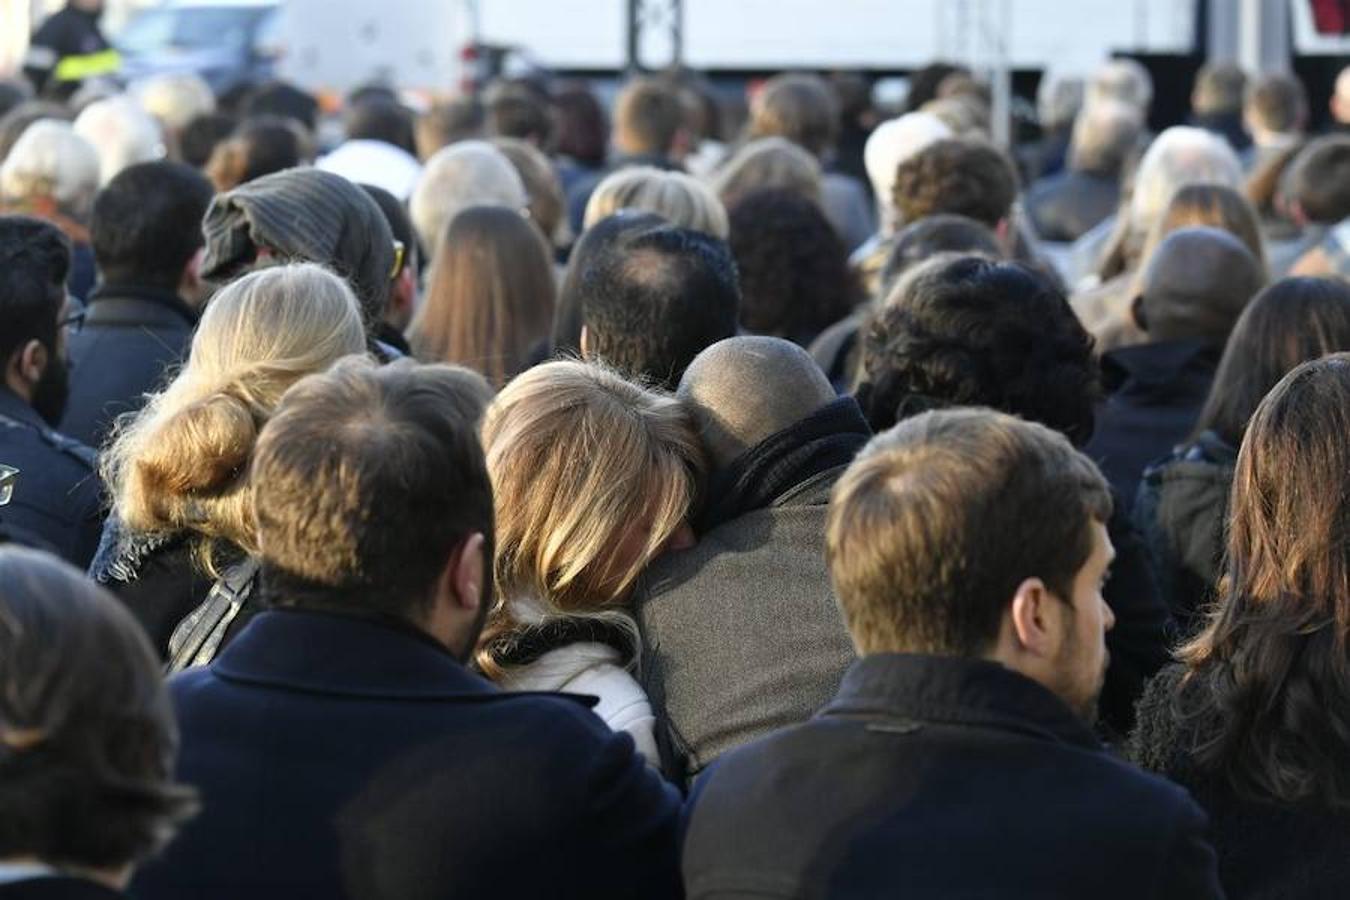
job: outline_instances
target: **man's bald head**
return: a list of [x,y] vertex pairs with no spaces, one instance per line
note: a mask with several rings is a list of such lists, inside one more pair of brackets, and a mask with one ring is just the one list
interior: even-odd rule
[[678,385],[677,394],[694,415],[716,470],[725,469],[738,457],[774,434],[796,424],[838,398],[829,381],[809,354],[794,343],[774,337],[746,336],[721,340],[701,352],[689,366]]
[[1241,241],[1228,232],[1208,227],[1192,227],[1177,230],[1164,239],[1147,262],[1137,303],[1140,322],[1153,341],[1208,339],[1224,342],[1248,302],[1264,285],[1266,279],[1262,264]]

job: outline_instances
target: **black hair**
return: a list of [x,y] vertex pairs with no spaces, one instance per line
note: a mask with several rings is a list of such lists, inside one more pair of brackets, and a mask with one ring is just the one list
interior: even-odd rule
[[184,127],[179,136],[179,149],[183,162],[200,170],[204,168],[216,146],[224,141],[234,132],[238,125],[237,119],[224,113],[207,113],[193,117]]
[[1094,406],[1099,394],[1099,373],[1091,339],[1061,293],[1037,273],[1019,264],[990,261],[979,257],[961,257],[918,272],[904,286],[904,294],[890,297],[864,336],[863,381],[856,395],[875,431],[882,431],[908,415],[930,408],[950,406],[986,406],[1046,425],[1064,434],[1078,447],[1086,443],[1094,428]]
[[736,262],[742,294],[740,322],[748,332],[785,338],[804,346],[828,326],[850,314],[860,297],[860,288],[848,265],[848,251],[818,205],[795,192],[782,189],[761,189],[746,194],[729,210],[730,232],[729,243]]
[[0,320],[5,324],[0,330],[0,361],[8,361],[20,347],[34,338],[50,348],[55,346],[57,322],[65,302],[65,283],[70,267],[70,242],[58,228],[44,221],[24,216],[1,216],[0,221]]
[[553,125],[547,97],[542,97],[527,85],[515,83],[505,83],[490,91],[486,104],[486,113],[489,131],[494,136],[511,137],[534,142],[539,145],[546,145],[552,135]]
[[283,117],[272,115],[264,115],[244,120],[232,136],[217,147],[207,165],[206,172],[218,193],[267,175],[301,165],[307,153],[306,141],[302,133],[293,122]]
[[411,263],[422,258],[414,228],[409,215],[403,204],[392,194],[383,188],[373,185],[361,183],[357,185],[370,196],[381,210],[389,226],[395,240],[403,244],[404,254],[395,277]]
[[736,335],[740,298],[736,268],[727,243],[704,233],[667,225],[625,234],[601,250],[595,264],[582,274],[582,318],[588,334],[588,354],[602,359],[630,376],[643,378],[672,390],[693,358],[712,343]]
[[91,244],[102,282],[109,284],[128,283],[175,289],[179,284],[187,264],[204,243],[201,223],[214,192],[205,176],[183,163],[159,161],[132,165],[116,175],[96,197],[90,223]]
[[318,102],[308,93],[290,84],[280,81],[271,81],[261,85],[251,91],[242,104],[242,116],[247,118],[265,115],[272,115],[293,120],[299,123],[312,133],[316,129],[318,114]]
[[362,139],[380,141],[402,149],[410,155],[417,155],[414,137],[414,118],[412,112],[398,102],[378,96],[371,96],[350,105],[344,122],[346,137],[353,140]]
[[987,226],[967,216],[943,213],[926,217],[903,228],[897,236],[881,274],[881,296],[885,296],[900,276],[914,266],[940,253],[956,253],[982,255],[997,259],[1003,255],[996,236]]

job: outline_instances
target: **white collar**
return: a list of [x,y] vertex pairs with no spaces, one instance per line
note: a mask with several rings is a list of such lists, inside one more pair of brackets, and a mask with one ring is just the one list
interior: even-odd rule
[[62,873],[50,866],[42,863],[16,862],[8,862],[0,861],[0,884],[6,884],[46,877],[59,877]]

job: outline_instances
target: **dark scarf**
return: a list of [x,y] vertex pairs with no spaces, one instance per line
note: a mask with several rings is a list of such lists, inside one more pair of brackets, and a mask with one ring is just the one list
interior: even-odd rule
[[500,637],[489,646],[489,651],[498,664],[504,667],[518,667],[531,664],[550,651],[578,643],[598,643],[607,645],[618,651],[625,665],[635,657],[636,651],[631,635],[622,628],[608,621],[579,617],[552,618],[536,625],[525,626]]
[[819,474],[848,464],[872,435],[856,401],[848,396],[828,404],[806,418],[764,440],[741,455],[724,470],[714,474],[708,486],[708,502],[696,521],[696,532],[705,533],[718,525],[753,511],[769,507],[781,496]]

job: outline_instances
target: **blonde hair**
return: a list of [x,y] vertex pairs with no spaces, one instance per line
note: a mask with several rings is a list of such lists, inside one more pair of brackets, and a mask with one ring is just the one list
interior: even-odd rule
[[628,209],[656,214],[676,226],[704,232],[723,240],[729,236],[729,225],[725,208],[710,189],[693,177],[682,172],[666,172],[648,165],[619,170],[603,179],[592,194],[585,210],[584,227],[589,228],[597,222],[621,210]]
[[345,281],[318,265],[307,263],[277,266],[253,272],[228,285],[215,295],[202,317],[186,365],[162,391],[151,396],[142,411],[121,421],[102,459],[102,472],[121,520],[134,531],[159,532],[189,530],[201,538],[196,559],[209,573],[216,571],[210,554],[213,541],[224,540],[250,551],[257,551],[253,504],[247,481],[248,465],[260,430],[290,386],[308,374],[322,371],[340,358],[365,351],[365,336],[357,300]]
[[[602,619],[636,635],[632,618],[620,608],[641,573],[690,513],[704,468],[704,456],[693,421],[678,400],[629,382],[605,367],[573,361],[558,361],[535,367],[509,384],[488,409],[483,426],[483,442],[493,487],[496,521],[494,569],[497,593],[476,657],[481,671],[495,679],[506,673],[499,659],[524,625],[564,618]],[[650,515],[650,528],[642,551],[634,561],[617,571],[612,550],[622,534]]]
[[744,145],[712,179],[712,187],[725,208],[731,208],[737,201],[755,190],[765,188],[779,188],[789,190],[810,200],[818,206],[821,202],[821,168],[818,160],[805,150],[785,138],[773,136],[753,140]]

